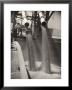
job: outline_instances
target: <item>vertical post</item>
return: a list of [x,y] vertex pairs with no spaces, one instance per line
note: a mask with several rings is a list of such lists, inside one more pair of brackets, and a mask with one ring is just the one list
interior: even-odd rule
[[15,16],[15,12],[13,11],[11,11],[11,21],[13,24],[11,35],[11,41],[13,42],[15,40],[14,36],[14,32],[15,28],[14,28],[16,23]]
[[32,30],[32,37],[34,37],[34,21],[32,21],[32,28],[31,26]]
[[33,14],[33,23],[32,27],[33,25],[32,29],[33,33],[32,32],[33,36],[32,34],[34,40],[35,38],[36,40],[36,29],[37,17],[37,11],[34,11]]
[[49,11],[46,11],[46,21],[48,21],[49,17]]
[[13,30],[16,23],[15,16],[15,12],[13,10],[11,13],[11,20],[13,23]]

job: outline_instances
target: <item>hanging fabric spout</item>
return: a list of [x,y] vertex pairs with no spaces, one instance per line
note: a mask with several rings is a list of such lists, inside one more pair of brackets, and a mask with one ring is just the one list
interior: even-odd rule
[[46,22],[42,12],[40,10],[39,14],[40,20],[42,26],[46,26]]

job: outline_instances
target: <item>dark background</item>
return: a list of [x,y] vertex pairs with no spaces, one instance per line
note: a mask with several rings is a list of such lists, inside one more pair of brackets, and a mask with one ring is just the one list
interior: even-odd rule
[[[72,53],[72,30],[71,32],[72,28],[72,0],[0,0],[0,88],[3,90],[17,90],[15,89],[20,90],[25,90],[23,89],[27,90],[30,89],[28,90],[32,90],[36,89],[32,87],[31,89],[31,87],[29,88],[30,87],[24,88],[19,88],[21,87],[17,88],[13,87],[11,88],[7,87],[9,88],[5,88],[3,85],[3,73],[4,75],[3,70],[3,66],[4,68],[3,64],[4,58],[3,60],[4,56],[3,58],[4,55],[3,48],[4,43],[2,42],[4,42],[3,37],[3,3],[6,3],[4,2],[9,3],[69,3],[70,4],[69,11],[69,52],[71,51]],[[72,79],[70,78],[69,82],[70,81],[69,85],[70,84],[71,86]],[[69,59],[70,61],[68,62],[71,62],[70,57],[71,56],[70,53],[69,54]],[[40,90],[41,89],[43,88],[36,88]],[[72,73],[69,74],[72,78],[71,74]],[[69,64],[69,66],[70,66],[70,65]]]

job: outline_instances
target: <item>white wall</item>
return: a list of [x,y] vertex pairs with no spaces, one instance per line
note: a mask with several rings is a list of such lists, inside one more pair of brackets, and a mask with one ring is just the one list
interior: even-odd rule
[[55,11],[51,17],[48,23],[48,28],[54,29],[53,30],[52,37],[55,38],[61,38],[61,13],[56,11]]

